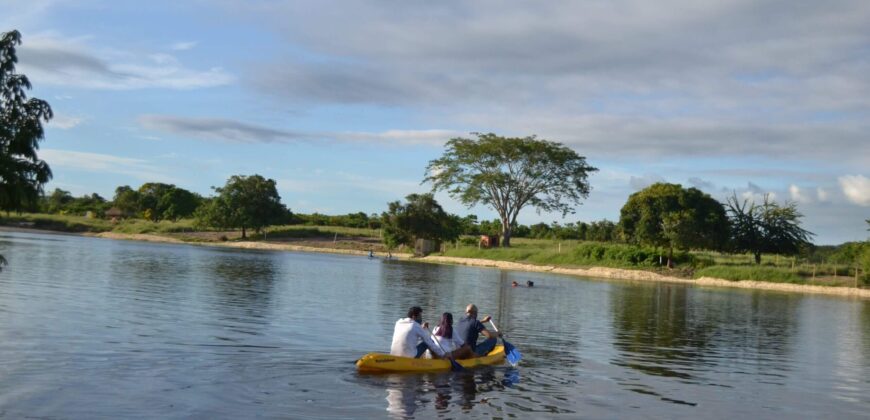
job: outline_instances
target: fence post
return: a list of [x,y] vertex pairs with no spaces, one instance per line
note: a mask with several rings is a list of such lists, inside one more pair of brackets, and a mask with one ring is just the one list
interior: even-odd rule
[[558,246],[558,253],[561,253],[561,243],[559,243]]
[[859,283],[859,269],[857,266],[855,269],[855,287],[858,288]]

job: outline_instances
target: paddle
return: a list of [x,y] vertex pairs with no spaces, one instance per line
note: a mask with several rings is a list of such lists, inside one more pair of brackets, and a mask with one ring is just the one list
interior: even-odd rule
[[[451,364],[451,370],[455,372],[460,372],[466,369],[460,365],[453,357],[447,357]],[[432,339],[442,352],[446,355],[451,355],[445,351],[443,347],[442,347],[432,331],[427,328],[426,327],[426,331],[431,335]]]
[[[506,340],[502,334],[502,339],[504,346],[505,354],[507,359],[512,366],[516,366],[522,358],[522,354],[513,345],[506,341]],[[497,334],[500,332],[498,330],[491,318],[489,322]]]

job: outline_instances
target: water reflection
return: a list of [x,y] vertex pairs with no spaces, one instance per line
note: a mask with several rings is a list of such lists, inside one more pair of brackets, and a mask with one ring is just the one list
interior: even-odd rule
[[455,408],[466,414],[479,405],[491,405],[493,398],[498,398],[496,393],[519,382],[519,373],[514,369],[501,369],[486,367],[458,373],[403,374],[376,375],[368,377],[374,387],[382,387],[386,389],[387,412],[391,418],[400,419],[413,418],[415,413],[433,411],[441,413],[448,412]]

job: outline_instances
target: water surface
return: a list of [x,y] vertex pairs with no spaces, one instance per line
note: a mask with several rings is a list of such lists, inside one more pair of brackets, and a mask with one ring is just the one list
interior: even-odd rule
[[[99,418],[141,417],[182,418],[281,418],[475,417],[490,418],[866,418],[870,408],[870,301],[758,291],[695,288],[681,285],[594,281],[562,276],[390,261],[339,255],[246,251],[184,245],[149,244],[72,236],[0,232],[0,251],[11,263],[0,275],[0,417]],[[435,321],[443,310],[459,315],[470,301],[479,304],[482,314],[492,314],[511,342],[523,351],[524,359],[517,369],[506,366],[480,369],[461,374],[357,375],[352,362],[367,351],[388,351],[393,323],[413,305],[423,306],[425,319]],[[535,288],[510,288],[513,281],[534,280]]]

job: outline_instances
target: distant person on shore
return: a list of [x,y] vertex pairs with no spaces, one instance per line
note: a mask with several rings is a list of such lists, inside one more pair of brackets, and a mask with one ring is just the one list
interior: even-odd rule
[[374,258],[374,255],[373,250],[370,249],[369,252],[369,258]]
[[[500,333],[491,332],[485,327],[484,323],[489,321],[491,317],[487,316],[482,319],[482,321],[477,319],[478,313],[478,308],[473,304],[469,304],[466,309],[465,315],[458,321],[453,333],[459,336],[476,356],[483,356],[489,353],[495,346]],[[482,343],[477,343],[480,334],[482,334],[487,338]]]
[[441,358],[445,355],[432,339],[428,330],[428,323],[422,323],[422,308],[415,306],[409,309],[406,318],[402,318],[397,321],[395,325],[390,354],[396,356],[419,358],[427,349],[433,354]]

